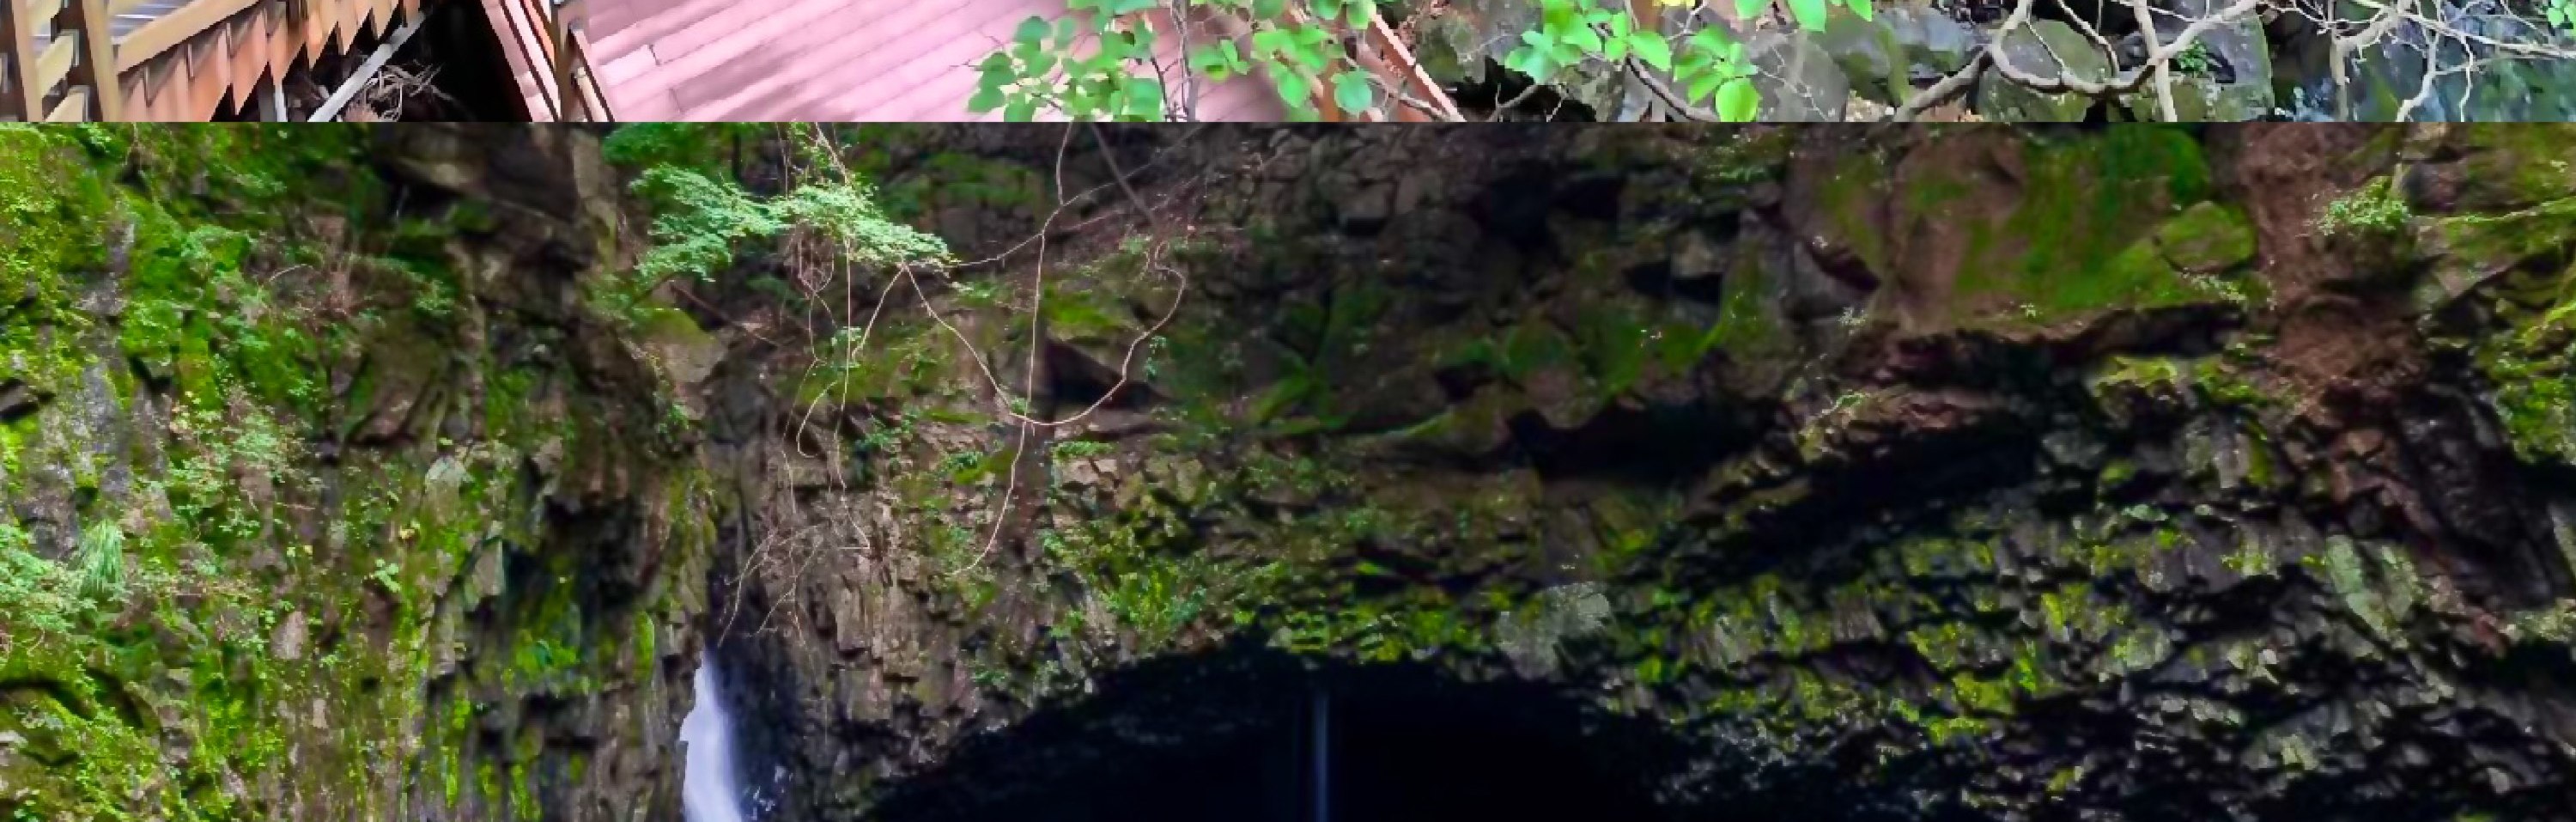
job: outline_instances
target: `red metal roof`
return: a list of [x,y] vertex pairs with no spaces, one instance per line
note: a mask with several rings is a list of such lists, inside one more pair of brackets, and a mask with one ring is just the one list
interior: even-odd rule
[[[1018,23],[1031,15],[1052,18],[1065,14],[1065,0],[586,0],[592,64],[618,118],[627,121],[900,121],[998,119],[998,114],[977,117],[965,104],[976,89],[975,63],[1009,39]],[[1200,118],[1271,121],[1286,119],[1273,93],[1248,78],[1211,88],[1201,99]],[[1171,57],[1178,45],[1165,36],[1161,50]]]

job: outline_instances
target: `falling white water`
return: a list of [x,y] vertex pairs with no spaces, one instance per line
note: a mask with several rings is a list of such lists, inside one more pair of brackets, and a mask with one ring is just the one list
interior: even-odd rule
[[680,740],[685,749],[685,768],[683,778],[684,815],[687,822],[744,822],[745,817],[736,764],[734,760],[733,724],[720,699],[714,660],[711,651],[694,676],[695,703],[681,727]]

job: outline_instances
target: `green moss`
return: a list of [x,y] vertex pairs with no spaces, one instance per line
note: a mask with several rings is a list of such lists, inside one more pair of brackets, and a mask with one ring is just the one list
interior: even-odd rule
[[2528,461],[2576,465],[2576,359],[2569,354],[2571,344],[2576,344],[2576,267],[2544,279],[2537,290],[2540,310],[2525,309],[2508,302],[2501,306],[2507,313],[2507,330],[2477,340],[2476,365],[2491,387],[2490,401],[2517,455]]
[[2212,299],[2211,288],[2187,279],[2156,245],[2157,227],[2179,217],[2163,231],[2182,244],[2181,254],[2196,267],[2232,255],[2241,244],[2227,210],[2175,213],[2208,197],[2208,170],[2196,142],[2185,132],[2163,128],[2113,129],[2072,141],[2026,144],[2021,197],[2000,225],[1972,224],[1967,254],[1951,293],[1962,316],[1974,316],[1992,306],[2010,306],[2002,314],[1986,314],[1993,321],[2050,323],[2064,317],[2113,308],[2168,305]]
[[2256,252],[2254,228],[2241,211],[2233,206],[2210,202],[2202,202],[2191,206],[2158,229],[2154,240],[2168,263],[2182,272],[2193,274],[2214,274],[2245,264],[2254,258]]
[[90,169],[90,160],[62,131],[17,124],[0,125],[0,321],[0,361],[15,378],[48,395],[67,391],[86,359],[75,343],[78,337],[95,319],[77,306],[90,276],[104,266],[109,230],[118,217],[115,201],[101,177]]

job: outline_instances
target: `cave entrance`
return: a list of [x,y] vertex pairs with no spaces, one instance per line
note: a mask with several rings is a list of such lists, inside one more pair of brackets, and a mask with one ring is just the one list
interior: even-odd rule
[[1563,693],[1535,686],[1461,683],[1422,669],[1373,670],[1207,677],[1175,671],[1177,691],[1143,694],[1117,691],[1122,683],[1104,682],[1090,704],[1041,712],[1009,730],[971,741],[942,768],[898,787],[875,817],[898,822],[1419,822],[1426,819],[1471,819],[1480,822],[1547,822],[1600,819],[1649,820],[1669,816],[1652,799],[1650,776],[1663,770],[1639,759],[1634,729],[1606,727]]

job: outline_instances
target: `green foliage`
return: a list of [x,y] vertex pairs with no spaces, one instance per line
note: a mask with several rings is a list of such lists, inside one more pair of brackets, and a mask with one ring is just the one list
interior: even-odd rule
[[885,218],[865,184],[806,180],[780,196],[764,198],[749,193],[732,179],[677,165],[658,165],[645,169],[634,185],[656,210],[649,231],[653,244],[638,263],[635,273],[600,293],[612,314],[639,320],[645,294],[669,279],[682,278],[706,281],[731,266],[736,252],[752,242],[771,239],[793,228],[814,231],[837,245],[847,263],[869,269],[941,259],[947,252],[939,239]]
[[[1605,8],[1598,0],[1542,0],[1540,27],[1520,35],[1521,44],[1503,58],[1503,65],[1529,76],[1534,82],[1545,83],[1568,70],[1596,61],[1616,66],[1632,60],[1657,72],[1671,72],[1689,102],[1713,106],[1722,120],[1741,122],[1753,119],[1760,99],[1752,83],[1754,70],[1745,57],[1744,48],[1716,28],[1700,28],[1687,35],[1678,62],[1668,36],[1652,27],[1639,25],[1622,3]],[[1821,0],[1797,0],[1821,7]]]
[[[1011,42],[979,62],[979,88],[968,104],[972,113],[1002,112],[1006,120],[1026,121],[1049,109],[1076,120],[1155,120],[1185,113],[1185,101],[1172,100],[1163,73],[1170,68],[1151,64],[1155,33],[1142,15],[1161,6],[1152,0],[1068,0],[1068,14],[1054,20],[1034,16],[1019,24]],[[1544,85],[1586,66],[1669,74],[1688,103],[1709,107],[1723,121],[1749,121],[1758,114],[1759,97],[1744,49],[1721,28],[1709,26],[1671,34],[1636,19],[1624,4],[1595,0],[1540,0],[1540,24],[1522,33],[1502,64]],[[1347,116],[1379,106],[1383,96],[1371,77],[1340,46],[1376,19],[1381,0],[1194,0],[1192,6],[1211,6],[1251,22],[1247,49],[1229,37],[1190,45],[1181,69],[1212,85],[1260,68],[1295,120],[1317,119],[1325,101]],[[1789,14],[1808,31],[1821,31],[1831,7],[1839,4],[1865,20],[1873,16],[1873,0],[1782,0]],[[1737,0],[1747,17],[1766,13],[1774,0]]]
[[602,142],[602,156],[611,163],[634,169],[661,167],[681,168],[712,176],[722,176],[732,156],[745,144],[763,138],[775,126],[755,123],[637,123],[621,125]]
[[[1151,61],[1156,31],[1139,17],[1121,16],[1155,7],[1153,0],[1072,0],[1072,13],[1051,23],[1033,15],[1017,27],[1011,44],[980,62],[978,91],[969,100],[969,110],[979,114],[1000,110],[1009,121],[1028,121],[1040,110],[1052,109],[1075,119],[1160,120],[1166,117],[1166,94],[1158,79],[1132,73],[1129,66]],[[1210,58],[1193,54],[1193,65],[1205,65]]]
[[2184,50],[2175,55],[2171,64],[2175,71],[2197,74],[2206,74],[2215,70],[2218,64],[2205,41],[2196,39]]
[[85,596],[111,601],[122,599],[126,589],[125,533],[117,524],[101,518],[82,531],[74,561],[80,576],[79,591]]
[[86,581],[62,565],[32,553],[32,535],[13,521],[0,520],[0,611],[11,615],[6,625],[0,625],[0,651],[17,644],[41,642],[44,637],[71,634],[93,611],[93,599],[81,594]]
[[2330,203],[2314,224],[2317,231],[2324,236],[2386,235],[2402,231],[2412,216],[2411,208],[2392,191],[2393,178],[2382,177],[2371,182],[2360,189]]

